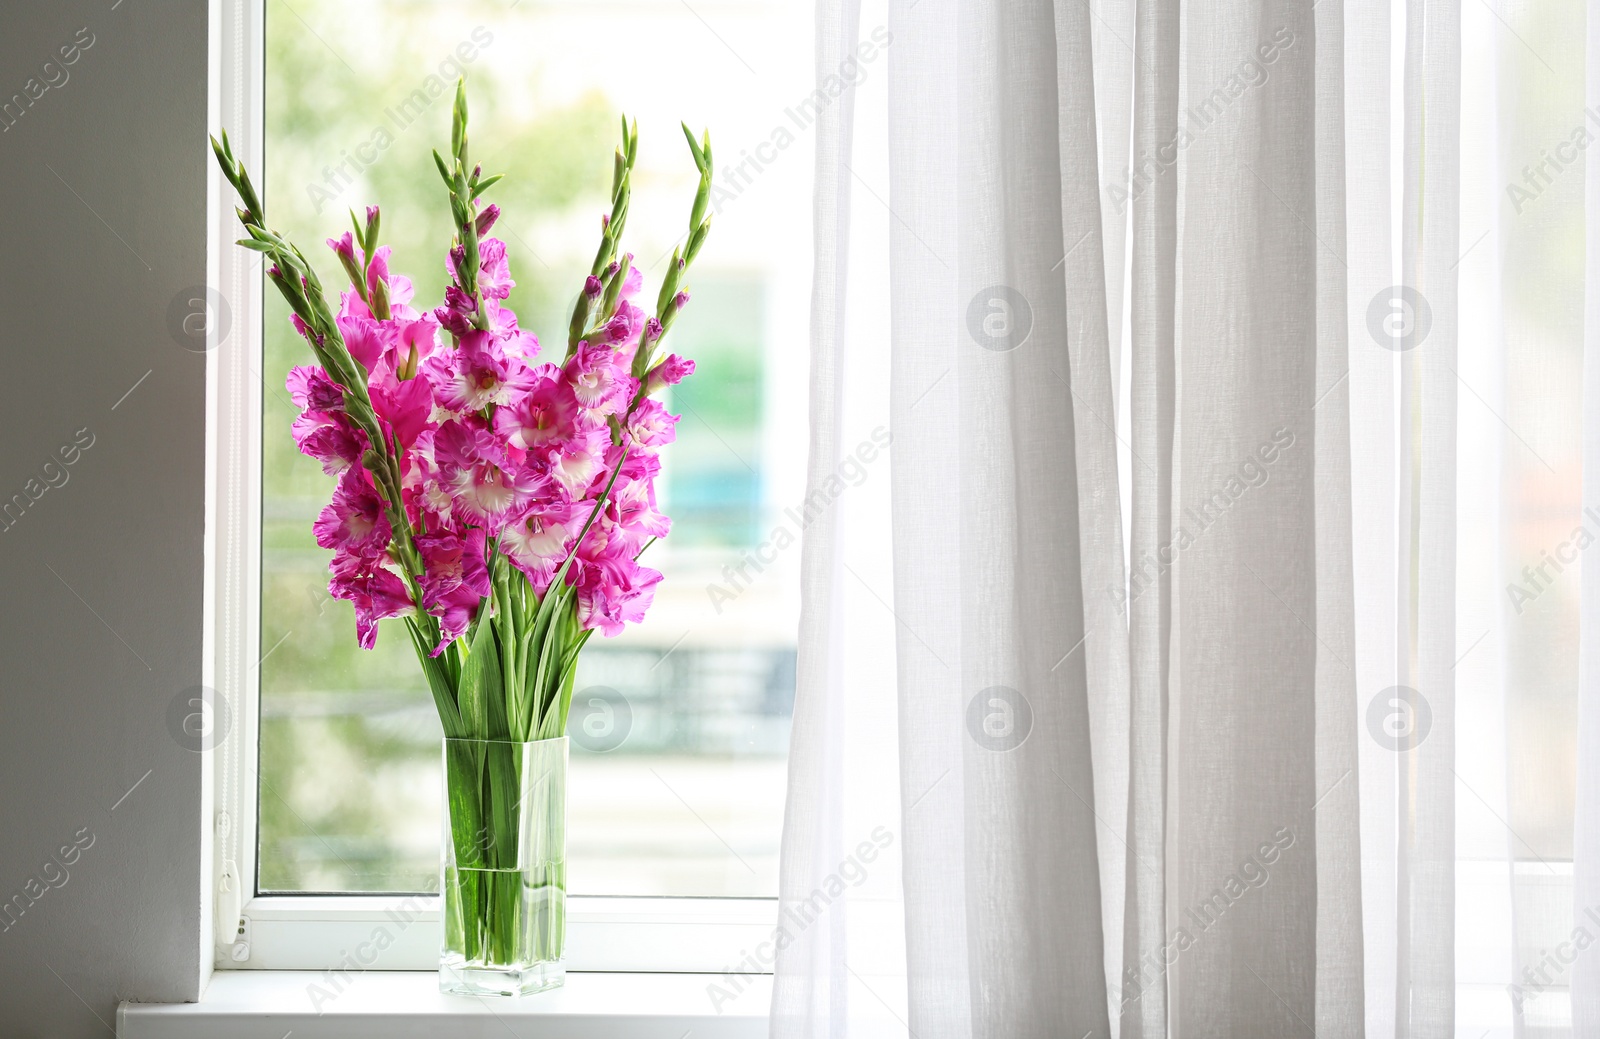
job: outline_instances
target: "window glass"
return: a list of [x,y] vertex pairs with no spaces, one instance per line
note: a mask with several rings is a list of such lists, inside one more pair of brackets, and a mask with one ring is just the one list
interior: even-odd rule
[[[699,362],[668,403],[682,418],[660,488],[675,528],[647,560],[666,575],[646,622],[615,639],[592,639],[581,658],[571,720],[569,875],[573,894],[775,896],[798,609],[799,521],[803,481],[811,148],[810,24],[804,4],[664,0],[490,3],[407,0],[270,0],[266,15],[266,201],[270,223],[302,245],[330,287],[343,281],[325,241],[349,227],[347,210],[378,202],[395,269],[415,279],[418,306],[440,302],[450,217],[429,149],[448,146],[452,81],[468,76],[474,156],[507,178],[493,192],[517,284],[508,302],[528,329],[559,336],[597,244],[621,111],[639,121],[641,145],[626,243],[654,284],[686,225],[696,176],[678,121],[711,128],[719,177],[714,230],[691,280],[692,301],[671,334],[671,348]],[[259,890],[268,891],[417,891],[437,888],[439,723],[402,627],[386,620],[374,652],[357,649],[350,605],[326,595],[328,553],[314,545],[312,523],[334,486],[317,463],[296,453],[284,378],[291,365],[311,363],[280,299],[270,292],[265,315]]]

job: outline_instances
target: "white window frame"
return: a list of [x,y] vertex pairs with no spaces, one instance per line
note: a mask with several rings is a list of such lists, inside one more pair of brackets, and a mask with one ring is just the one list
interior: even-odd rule
[[[208,759],[206,808],[214,858],[212,869],[216,943],[216,969],[342,969],[435,970],[441,943],[437,895],[263,895],[256,890],[261,558],[263,341],[261,254],[241,249],[231,187],[214,164],[208,163],[208,284],[217,288],[229,319],[210,322],[207,379],[207,531],[204,684],[217,693],[211,719],[223,722],[213,746],[202,751]],[[570,897],[567,969],[579,971],[718,973],[771,971],[751,952],[772,940],[778,917],[777,898]],[[210,112],[212,127],[223,126],[270,204],[273,192],[263,183],[264,89],[264,0],[211,0]]]

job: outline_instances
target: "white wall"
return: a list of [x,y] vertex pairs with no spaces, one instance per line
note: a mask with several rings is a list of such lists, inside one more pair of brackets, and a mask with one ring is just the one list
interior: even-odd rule
[[[56,481],[14,521],[0,517],[0,802],[0,902],[45,890],[14,923],[0,917],[0,1034],[10,1037],[104,1036],[119,999],[195,999],[200,969],[201,759],[168,734],[167,707],[184,689],[201,684],[204,355],[186,351],[169,332],[168,303],[205,277],[206,5],[200,0],[60,0],[26,3],[10,0],[0,10],[0,101],[55,81],[18,119],[15,106],[0,122],[0,326],[0,503],[47,486],[40,469],[82,429],[94,442],[70,467],[48,470]],[[82,29],[92,44],[62,69],[59,52]],[[50,860],[77,838],[88,845],[63,872]]]

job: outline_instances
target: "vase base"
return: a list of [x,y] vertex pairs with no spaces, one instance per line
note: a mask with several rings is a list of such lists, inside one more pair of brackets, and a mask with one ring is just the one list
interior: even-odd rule
[[558,988],[564,984],[565,968],[559,961],[532,964],[521,968],[488,968],[457,964],[441,963],[439,970],[439,988],[443,993],[481,996],[489,995],[510,996],[523,996]]

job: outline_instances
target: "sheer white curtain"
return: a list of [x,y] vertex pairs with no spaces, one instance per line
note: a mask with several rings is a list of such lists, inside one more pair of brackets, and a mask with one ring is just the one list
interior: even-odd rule
[[[1600,899],[1599,826],[1572,818],[1572,787],[1592,797],[1596,716],[1518,741],[1517,597],[1499,586],[1525,563],[1513,513],[1526,457],[1579,439],[1578,408],[1539,425],[1540,392],[1578,396],[1544,358],[1519,367],[1516,336],[1571,333],[1514,327],[1513,244],[1544,225],[1507,225],[1505,178],[1524,163],[1507,100],[1548,93],[1555,121],[1583,122],[1584,10],[1568,3],[1550,19],[1486,2],[1465,16],[1474,62],[1463,71],[1463,10],[1447,0],[1239,0],[1221,5],[1133,0],[818,0],[817,161],[809,491],[820,507],[806,531],[804,603],[784,848],[772,1035],[790,1037],[1405,1036],[1564,1034],[1577,960],[1541,989],[1537,1022],[1513,986],[1548,934],[1563,938]],[[1564,824],[1517,807],[1545,788],[1518,772],[1543,750],[1568,763]],[[871,440],[892,441],[887,477],[839,494],[840,466]],[[1571,719],[1580,698],[1576,639],[1549,643],[1572,676],[1542,691]],[[1539,84],[1516,47],[1557,49],[1576,30],[1576,55]],[[1548,196],[1555,213],[1584,220],[1582,175]],[[1578,620],[1575,583],[1543,603],[1555,628]]]

